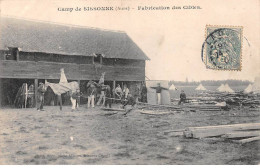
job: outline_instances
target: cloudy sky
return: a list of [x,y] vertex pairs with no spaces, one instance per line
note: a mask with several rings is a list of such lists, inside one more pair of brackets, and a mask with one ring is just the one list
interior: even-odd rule
[[[146,76],[151,79],[176,80],[184,80],[187,78],[191,81],[222,79],[233,79],[254,80],[255,76],[260,76],[260,58],[259,54],[260,38],[260,0],[210,0],[187,0],[183,1],[177,0],[144,0],[140,1],[134,0],[56,0],[46,0],[42,1],[38,0],[1,0],[1,15],[4,16],[64,24],[76,25],[106,29],[125,31],[137,44],[146,54],[151,60],[146,63]],[[202,44],[205,39],[205,25],[222,25],[243,26],[243,32],[244,38],[243,43],[242,66],[242,71],[218,71],[206,69],[204,64],[201,60],[201,48]],[[70,12],[64,11],[58,11],[58,8],[96,7],[99,6],[130,7],[130,11],[74,11]],[[191,5],[200,6],[200,10],[179,10],[143,11],[137,10],[139,6],[181,6]]]

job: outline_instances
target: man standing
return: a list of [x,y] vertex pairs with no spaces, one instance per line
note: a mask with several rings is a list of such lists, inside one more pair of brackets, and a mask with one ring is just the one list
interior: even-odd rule
[[40,81],[39,86],[37,90],[37,110],[40,111],[45,111],[43,109],[44,95],[44,94],[46,91],[44,84],[41,82]]
[[129,93],[129,89],[128,89],[126,84],[124,85],[123,94],[123,99],[127,99],[127,97]]
[[72,113],[75,109],[79,109],[78,108],[77,100],[80,95],[79,89],[76,89],[76,91],[72,91],[71,96],[72,109]]
[[161,94],[162,90],[167,90],[169,89],[160,86],[160,82],[159,84],[158,82],[157,87],[150,87],[156,90],[157,98],[157,104],[160,105],[161,103]]
[[35,93],[34,84],[32,84],[29,86],[28,93],[28,97],[29,107],[31,108],[35,105],[34,102],[35,104],[34,96],[35,98]]
[[[116,86],[114,93],[115,91],[116,99],[121,99],[123,92],[119,84],[118,83],[117,88]],[[116,102],[117,102],[117,101],[116,100]]]
[[94,96],[96,93],[96,89],[94,83],[91,83],[87,90],[88,102],[88,108],[90,107],[90,103],[93,109],[94,107],[94,102],[95,96]]
[[140,90],[138,86],[138,84],[136,84],[133,91],[133,95],[136,102],[138,102],[139,94],[140,94]]
[[182,89],[180,96],[180,100],[178,104],[180,105],[183,101],[183,104],[186,100],[186,95]]
[[105,86],[103,82],[101,85],[101,94],[97,103],[98,107],[102,101],[103,98],[103,100],[102,106],[106,105],[105,104],[105,98],[106,84]]
[[112,104],[111,96],[112,98],[111,93],[111,87],[108,85],[107,84],[105,91],[105,98],[106,96],[105,105],[107,108],[108,104],[110,109]]
[[147,89],[144,83],[142,83],[141,92],[141,102],[146,103],[147,103]]

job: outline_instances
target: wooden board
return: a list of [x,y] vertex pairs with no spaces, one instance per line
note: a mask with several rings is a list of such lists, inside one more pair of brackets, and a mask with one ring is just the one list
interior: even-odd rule
[[101,110],[108,111],[126,111],[124,109],[110,108],[100,108]]
[[140,110],[138,111],[142,114],[155,115],[161,115],[172,114],[172,112],[161,112],[157,111],[145,110]]
[[260,131],[240,131],[236,132],[228,133],[222,136],[222,137],[227,138],[232,138],[230,139],[235,138],[240,138],[249,137],[253,137],[260,136]]
[[197,127],[189,127],[185,129],[184,134],[185,137],[194,138],[201,138],[210,137],[221,136],[225,134],[230,133],[233,131],[246,130],[260,130],[260,123],[245,123],[247,124],[242,124],[224,125],[215,126]]
[[248,138],[236,141],[232,141],[234,142],[242,144],[255,141],[259,141],[260,140],[260,136],[255,137],[249,138]]

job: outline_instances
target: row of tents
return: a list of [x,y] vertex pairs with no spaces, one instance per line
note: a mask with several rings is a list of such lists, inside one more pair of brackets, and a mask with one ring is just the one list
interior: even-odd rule
[[[247,93],[252,93],[250,92],[256,93],[260,93],[260,77],[256,78],[255,79],[255,80],[253,84],[249,84],[245,90],[242,92]],[[217,91],[222,92],[234,93],[234,90],[230,88],[231,87],[227,84],[221,84],[217,89]],[[199,84],[195,90],[200,91],[206,91],[207,89],[201,84]],[[170,90],[177,90],[177,88],[172,84],[169,89]]]

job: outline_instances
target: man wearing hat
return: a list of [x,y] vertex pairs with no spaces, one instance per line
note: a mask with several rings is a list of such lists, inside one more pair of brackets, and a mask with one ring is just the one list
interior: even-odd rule
[[40,111],[45,111],[43,109],[44,95],[44,94],[46,91],[44,84],[41,82],[40,81],[39,86],[37,90],[37,110]]

